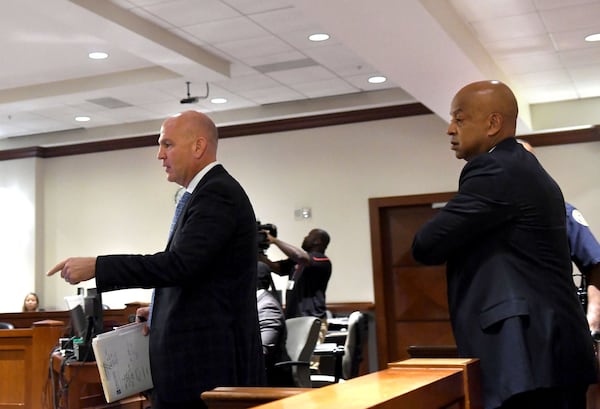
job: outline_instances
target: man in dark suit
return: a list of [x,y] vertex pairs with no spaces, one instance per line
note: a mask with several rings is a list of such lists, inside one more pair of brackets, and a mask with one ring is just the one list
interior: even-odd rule
[[249,199],[241,186],[216,160],[218,137],[216,126],[208,117],[195,111],[188,111],[166,120],[161,127],[158,156],[166,170],[168,180],[185,187],[189,197],[173,227],[166,249],[153,255],[115,255],[65,259],[49,271],[48,276],[61,270],[61,276],[72,285],[95,277],[97,287],[101,292],[134,287],[155,288],[152,313],[147,309],[138,312],[150,319],[150,359],[154,390],[152,396],[152,409],[204,408],[200,393],[218,386],[255,386],[264,384],[264,367],[261,347],[256,304],[256,274],[257,258],[256,221]]
[[593,344],[571,275],[572,271],[565,227],[564,200],[559,187],[533,156],[524,150],[514,139],[518,109],[515,97],[506,85],[497,81],[482,81],[467,85],[456,94],[451,105],[451,122],[447,131],[457,158],[468,161],[460,174],[459,191],[436,216],[425,224],[416,235],[413,244],[413,254],[416,260],[426,264],[447,263],[448,298],[452,325],[460,356],[480,358],[485,408],[585,408],[585,391],[596,379]]

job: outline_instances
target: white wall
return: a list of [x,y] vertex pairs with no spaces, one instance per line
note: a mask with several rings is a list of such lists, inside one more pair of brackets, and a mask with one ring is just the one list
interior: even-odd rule
[[[333,262],[333,272],[327,299],[332,302],[373,301],[368,199],[375,197],[454,191],[463,162],[455,159],[445,134],[446,124],[435,116],[430,115],[220,140],[219,160],[244,186],[253,203],[257,216],[263,223],[270,222],[278,225],[280,239],[299,245],[307,232],[314,227],[325,228],[332,239],[328,252]],[[173,196],[177,187],[167,182],[154,147],[133,150],[44,159],[43,258],[38,277],[64,257],[117,253],[152,253],[163,249],[174,207]],[[567,199],[582,210],[595,231],[600,232],[600,192],[598,186],[600,142],[537,148],[538,158],[562,186]],[[57,277],[41,279],[43,288],[37,288],[47,308],[64,308],[62,297],[76,292]],[[104,294],[104,301],[112,307],[121,308],[125,302],[150,299],[149,291],[126,290]],[[295,221],[294,208],[310,205],[313,215],[311,220]],[[276,259],[282,254],[271,248],[268,255]],[[11,300],[20,307],[24,293]],[[15,161],[0,162],[7,166]],[[94,287],[92,280],[86,287]]]
[[37,159],[29,158],[18,160],[0,161],[0,284],[0,312],[8,312],[21,311],[24,299],[27,293],[35,290],[35,275],[36,245],[35,236],[36,216],[35,212],[36,196],[36,171]]

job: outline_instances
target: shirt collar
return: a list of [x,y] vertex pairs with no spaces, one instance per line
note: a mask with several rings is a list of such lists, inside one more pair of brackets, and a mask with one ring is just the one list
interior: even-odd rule
[[189,193],[193,193],[193,192],[195,188],[205,175],[214,167],[220,163],[216,161],[211,163],[206,166],[196,174],[190,182],[186,189]]

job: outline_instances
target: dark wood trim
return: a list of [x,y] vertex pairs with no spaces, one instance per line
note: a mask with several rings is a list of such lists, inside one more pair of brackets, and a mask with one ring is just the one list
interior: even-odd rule
[[[406,104],[334,113],[314,115],[277,120],[265,121],[219,127],[219,135],[221,139],[227,138],[314,128],[378,120],[430,114],[433,112],[420,103]],[[6,160],[33,157],[47,158],[74,155],[153,146],[157,146],[158,133],[144,136],[115,139],[50,147],[34,147],[0,151],[0,160]]]
[[546,146],[566,144],[576,143],[593,142],[600,141],[600,125],[596,125],[588,128],[543,133],[541,133],[519,136],[519,138],[527,141],[533,146]]
[[345,302],[343,303],[327,303],[327,309],[335,315],[348,315],[354,311],[369,312],[374,312],[375,308],[375,304],[371,302]]

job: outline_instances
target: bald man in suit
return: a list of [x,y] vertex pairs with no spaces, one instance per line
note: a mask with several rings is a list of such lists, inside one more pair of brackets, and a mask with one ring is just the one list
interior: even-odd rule
[[58,273],[71,285],[94,278],[100,292],[134,287],[155,288],[152,315],[147,308],[137,313],[152,319],[150,330],[150,360],[153,383],[152,409],[173,409],[206,408],[200,394],[217,386],[257,386],[265,384],[265,377],[256,303],[257,237],[255,216],[249,200],[242,187],[217,161],[218,132],[215,124],[205,115],[195,111],[187,111],[166,120],[160,129],[158,157],[166,171],[168,180],[185,187],[189,198],[175,223],[165,250],[152,255],[115,255],[69,258],[57,264],[47,275]]
[[514,138],[518,111],[516,99],[509,87],[499,81],[481,81],[464,86],[451,101],[451,120],[447,132],[450,137],[450,146],[457,158],[468,161],[460,175],[458,194],[416,233],[413,244],[413,258],[425,264],[447,264],[448,299],[451,321],[460,357],[480,358],[484,403],[486,409],[546,408],[585,409],[585,389],[597,380],[593,344],[571,275],[572,271],[565,225],[565,205],[560,188],[534,157],[523,149]]

